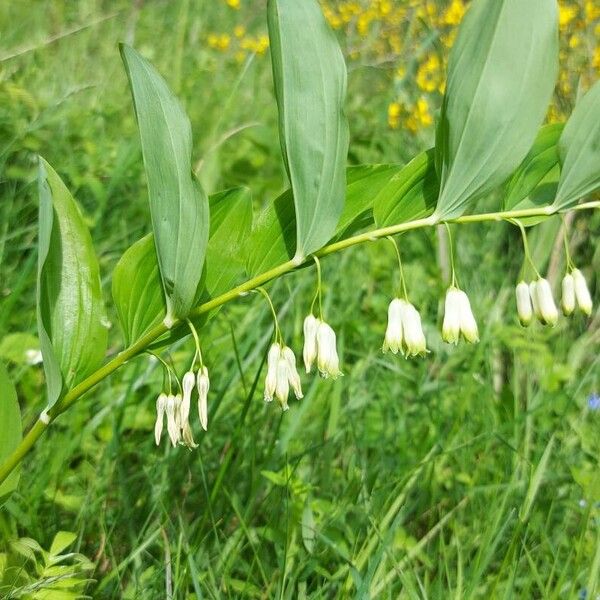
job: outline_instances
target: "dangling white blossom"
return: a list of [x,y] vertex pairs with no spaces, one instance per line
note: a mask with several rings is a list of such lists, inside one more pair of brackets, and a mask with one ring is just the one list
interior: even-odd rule
[[281,353],[277,361],[276,374],[276,383],[275,396],[279,402],[283,410],[285,411],[289,409],[288,402],[287,403],[289,392],[289,377],[288,362]]
[[460,335],[469,343],[475,343],[479,341],[478,327],[472,311],[468,297],[464,291],[453,286],[448,289],[446,296],[444,318],[442,330],[442,337],[445,342],[454,344],[458,343]]
[[333,329],[324,321],[320,321],[318,325],[317,334],[317,366],[322,377],[326,378],[330,377],[334,379],[342,375],[339,366],[339,359],[336,346],[336,335]]
[[167,429],[172,445],[176,446],[180,439],[181,428],[179,422],[179,409],[181,402],[181,395],[168,394],[166,403]]
[[561,308],[564,315],[567,316],[571,315],[576,308],[575,285],[574,278],[572,274],[567,273],[563,278],[561,286],[562,291],[561,298]]
[[579,269],[573,269],[572,274],[574,280],[575,294],[577,301],[577,303],[581,311],[588,316],[592,314],[593,304],[592,299],[584,276]]
[[159,446],[164,424],[164,417],[166,409],[167,403],[167,394],[161,393],[158,397],[156,401],[156,406],[157,416],[154,429],[155,437],[155,441],[157,446]]
[[207,432],[208,415],[207,402],[208,394],[210,387],[210,382],[206,366],[202,366],[198,371],[197,376],[197,385],[199,398],[198,399],[198,409],[200,421],[202,428]]
[[305,318],[303,326],[304,336],[303,358],[305,366],[306,373],[310,373],[313,365],[317,357],[317,331],[320,321],[314,315],[310,314]]
[[466,293],[458,289],[460,306],[459,310],[461,334],[466,341],[470,343],[477,343],[479,339],[478,327],[471,308],[470,302]]
[[516,287],[516,296],[517,312],[519,320],[522,326],[526,327],[530,325],[533,317],[533,309],[531,301],[529,286],[525,281],[520,281]]
[[530,297],[534,314],[539,321],[542,321],[542,319],[536,288],[536,281],[529,282],[529,289]]
[[445,342],[453,344],[458,344],[461,329],[460,310],[460,299],[459,290],[454,287],[450,287],[447,291],[445,301],[444,316],[442,330],[442,337]]
[[402,322],[402,316],[406,302],[401,299],[395,298],[390,303],[388,309],[388,322],[382,349],[384,353],[390,351],[395,354],[402,350],[404,340]]
[[180,411],[180,425],[182,429],[189,420],[190,407],[191,403],[191,396],[196,383],[196,379],[195,374],[191,371],[187,371],[182,380],[182,385],[183,393]]
[[265,379],[264,400],[267,402],[271,402],[275,395],[277,383],[277,367],[281,352],[281,346],[277,343],[273,343],[269,350],[267,358],[267,374]]
[[402,329],[404,337],[404,353],[406,357],[413,357],[419,355],[423,356],[427,353],[426,340],[422,327],[420,315],[414,306],[410,303],[406,301],[402,314]]
[[532,297],[535,308],[536,299],[539,312],[539,317],[542,323],[554,326],[558,320],[558,312],[552,293],[551,287],[548,281],[544,278],[540,278],[535,282],[534,291]]
[[301,385],[300,377],[297,370],[296,363],[296,358],[291,348],[285,346],[282,351],[282,357],[287,361],[288,377],[288,381],[294,392],[296,399],[302,399],[303,395]]

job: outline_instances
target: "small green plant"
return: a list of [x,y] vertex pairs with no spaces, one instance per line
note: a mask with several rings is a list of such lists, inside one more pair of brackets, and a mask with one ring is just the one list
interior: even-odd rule
[[90,598],[84,592],[90,580],[88,576],[94,568],[93,563],[86,557],[78,553],[64,551],[73,544],[77,536],[72,532],[59,531],[55,536],[49,549],[45,551],[36,540],[29,538],[21,538],[10,541],[0,554],[0,595],[5,599],[41,600]]
[[[346,69],[342,52],[316,0],[268,0],[267,14],[282,156],[291,187],[254,219],[250,190],[239,188],[208,194],[192,174],[192,131],[186,112],[155,68],[132,47],[121,45],[121,54],[128,76],[136,114],[147,181],[152,231],[125,252],[112,275],[112,295],[127,347],[103,365],[107,347],[107,323],[99,267],[87,227],[75,201],[55,170],[41,157],[39,163],[39,208],[37,322],[47,386],[47,406],[23,439],[16,393],[4,370],[0,370],[0,461],[0,497],[17,487],[19,463],[53,421],[117,368],[147,352],[164,365],[164,387],[156,393],[155,441],[160,443],[165,423],[171,444],[195,447],[190,420],[192,395],[197,387],[199,420],[204,431],[208,427],[210,381],[201,348],[203,326],[223,305],[256,290],[265,297],[273,311],[275,335],[268,354],[264,398],[287,409],[290,390],[299,399],[304,395],[294,353],[278,324],[276,311],[263,285],[300,268],[315,265],[317,274],[315,295],[304,322],[304,369],[334,379],[342,375],[335,332],[323,312],[320,261],[355,245],[380,240],[394,242],[402,288],[390,304],[383,349],[409,357],[427,356],[427,345],[417,308],[409,300],[398,237],[411,231],[445,224],[448,230],[461,223],[508,221],[521,229],[527,268],[516,288],[518,317],[525,326],[536,316],[543,324],[555,325],[559,314],[548,283],[537,270],[529,251],[526,230],[556,214],[600,208],[599,200],[583,201],[600,188],[600,82],[582,97],[566,125],[542,125],[558,75],[558,14],[555,0],[475,0],[461,26],[449,60],[447,84],[434,147],[418,155],[406,165],[362,165],[347,169],[349,130],[345,109]],[[444,341],[477,343],[480,333],[452,254],[452,281],[446,295],[442,333]],[[588,316],[593,304],[583,276],[568,257],[561,308],[567,316],[577,307]],[[175,341],[191,334],[196,348],[192,362],[182,380],[161,353]],[[490,196],[500,198],[497,212],[473,213],[480,199]]]

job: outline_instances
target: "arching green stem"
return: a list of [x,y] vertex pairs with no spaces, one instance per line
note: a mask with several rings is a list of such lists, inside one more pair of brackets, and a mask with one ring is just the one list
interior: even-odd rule
[[[22,460],[54,420],[61,414],[67,410],[91,389],[129,361],[144,352],[158,339],[165,335],[168,330],[164,324],[160,323],[151,329],[133,344],[114,357],[70,390],[49,410],[42,413],[19,444],[0,467],[0,483],[4,481]],[[256,289],[260,286],[287,273],[291,272],[309,262],[310,258],[300,264],[290,260],[250,279],[221,295],[193,309],[188,316],[189,319],[202,315]],[[437,225],[438,221],[433,216],[358,234],[354,236],[328,245],[315,254],[321,258],[359,244],[404,232]],[[551,206],[471,215],[450,220],[451,223],[469,223],[499,221],[510,221],[517,218],[549,216],[558,212]],[[600,201],[592,201],[572,207],[571,210],[583,210],[600,208]],[[184,325],[185,321],[178,320],[173,324],[174,328]]]

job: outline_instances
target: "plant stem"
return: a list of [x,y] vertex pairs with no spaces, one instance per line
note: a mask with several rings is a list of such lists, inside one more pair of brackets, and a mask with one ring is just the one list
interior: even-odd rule
[[[142,353],[153,343],[168,332],[167,326],[160,322],[132,345],[117,355],[66,393],[55,405],[43,413],[15,449],[0,467],[0,482],[1,484],[22,460],[49,425],[54,420],[82,397],[88,391],[130,360]],[[189,319],[208,312],[235,299],[240,295],[254,290],[263,284],[313,261],[315,256],[321,258],[353,246],[408,231],[437,225],[439,222],[434,216],[419,219],[362,233],[326,246],[312,256],[301,262],[290,260],[250,279],[225,293],[193,309],[187,317]],[[536,208],[462,216],[448,221],[452,223],[468,223],[492,221],[508,221],[512,219],[553,215],[556,211],[550,206]],[[574,206],[571,210],[600,209],[600,200]],[[181,327],[186,324],[186,318],[174,321],[173,328]]]

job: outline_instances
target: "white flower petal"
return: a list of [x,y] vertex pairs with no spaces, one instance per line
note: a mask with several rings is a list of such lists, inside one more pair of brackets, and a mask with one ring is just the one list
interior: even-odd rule
[[516,292],[517,313],[522,326],[527,327],[531,323],[533,315],[533,309],[530,295],[529,286],[525,281],[521,281],[516,287]]
[[588,316],[591,315],[593,307],[593,302],[584,276],[579,269],[574,269],[572,273],[574,281],[576,300],[577,298],[577,303],[581,311]]
[[303,324],[304,338],[303,358],[305,366],[306,373],[310,373],[313,365],[317,357],[317,331],[320,320],[310,314],[305,319]]

